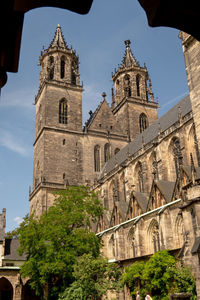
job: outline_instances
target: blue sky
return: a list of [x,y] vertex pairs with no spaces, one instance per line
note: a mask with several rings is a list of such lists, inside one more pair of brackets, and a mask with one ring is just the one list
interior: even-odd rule
[[163,114],[188,93],[188,89],[180,38],[178,38],[178,30],[163,27],[157,28],[150,28],[147,23],[146,15],[137,0],[95,0],[88,15],[80,15],[66,10],[53,8],[43,8],[32,10],[25,15],[21,47],[19,70],[17,74],[8,73],[8,84],[2,89],[0,103],[0,211],[4,206],[7,211],[7,231],[15,228],[20,220],[29,210],[28,191],[32,181],[33,157],[34,129],[34,116],[35,108],[33,104],[34,98],[37,93],[40,68],[38,64],[38,58],[43,46],[47,48],[53,38],[57,25],[60,24],[67,44],[77,50],[80,58],[80,75],[84,85],[83,102],[83,122],[87,120],[89,109],[94,110],[101,100],[101,95],[104,90],[107,95],[107,102],[111,101],[111,72],[121,63],[125,49],[124,40],[130,39],[132,52],[141,65],[146,63],[152,82],[154,96],[158,97],[160,106],[159,117]]

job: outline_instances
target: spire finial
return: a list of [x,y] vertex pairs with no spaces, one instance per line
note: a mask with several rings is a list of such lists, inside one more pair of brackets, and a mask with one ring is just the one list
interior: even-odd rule
[[127,48],[128,47],[129,47],[131,42],[129,41],[131,40],[125,40],[124,42]]
[[68,48],[63,35],[62,32],[60,24],[58,24],[56,30],[54,37],[48,49],[56,47],[56,48],[60,47],[59,48],[69,49]]
[[138,64],[135,59],[131,51],[130,46],[130,42],[131,44],[130,40],[125,40],[124,42],[126,46],[125,54],[123,60],[122,64],[122,68],[125,67],[135,66],[138,65]]
[[106,97],[106,93],[104,91],[102,94],[103,99],[104,101]]

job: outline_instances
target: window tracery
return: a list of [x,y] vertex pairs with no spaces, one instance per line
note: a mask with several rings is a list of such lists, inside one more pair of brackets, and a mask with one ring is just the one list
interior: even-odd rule
[[67,124],[68,120],[68,108],[66,99],[62,99],[59,103],[59,123],[63,124]]
[[137,95],[139,98],[140,94],[140,76],[139,73],[136,77],[136,89]]
[[48,76],[51,81],[54,77],[54,58],[55,57],[51,56],[50,55],[47,69],[48,73]]
[[104,162],[106,162],[110,159],[111,155],[111,147],[109,143],[106,143],[104,147]]
[[142,133],[148,126],[148,120],[147,116],[143,113],[141,115],[140,113],[139,119],[139,123],[140,133]]
[[62,80],[65,76],[65,57],[63,57],[61,58],[60,67],[60,77]]

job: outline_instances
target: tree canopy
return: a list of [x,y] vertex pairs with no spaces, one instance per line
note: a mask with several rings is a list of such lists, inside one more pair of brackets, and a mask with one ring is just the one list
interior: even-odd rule
[[31,278],[31,286],[36,292],[36,294],[49,299],[58,299],[58,294],[67,287],[74,281],[74,266],[83,254],[89,254],[95,258],[99,256],[101,244],[98,237],[90,230],[92,225],[103,214],[103,207],[96,194],[85,186],[75,187],[69,186],[64,190],[56,193],[55,198],[54,205],[45,213],[39,218],[34,217],[34,214],[29,217],[25,217],[19,228],[12,233],[19,238],[20,243],[19,254],[26,253],[27,259],[21,269],[21,276]]
[[109,263],[106,259],[101,256],[95,258],[90,254],[84,254],[80,259],[76,265],[75,264],[73,275],[75,280],[65,291],[60,297],[59,300],[86,300],[91,299],[96,300],[101,299],[102,295],[106,299],[105,297],[108,291],[116,291],[121,288],[120,283],[121,272],[119,266],[114,263]]
[[193,295],[191,299],[196,299],[196,290],[195,281],[189,269],[179,263],[174,256],[170,254],[167,250],[163,250],[155,253],[148,261],[136,262],[131,265],[132,266],[126,268],[122,278],[123,283],[127,285],[130,289],[131,293],[134,298],[139,288],[141,297],[144,297],[147,292],[151,294],[155,300],[161,299],[165,300],[169,299],[169,294],[172,293],[188,292]]

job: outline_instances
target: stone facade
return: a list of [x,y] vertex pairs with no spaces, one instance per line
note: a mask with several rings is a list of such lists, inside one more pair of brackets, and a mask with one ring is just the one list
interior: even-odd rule
[[[129,40],[125,41],[125,54],[122,62],[112,75],[113,84],[111,108],[107,103],[105,92],[102,101],[94,112],[90,112],[90,117],[82,130],[82,95],[83,87],[80,83],[78,58],[75,51],[69,48],[63,38],[60,26],[58,26],[53,40],[48,49],[42,51],[40,58],[41,71],[38,95],[35,100],[36,108],[36,121],[34,151],[33,191],[30,195],[30,210],[35,212],[39,215],[53,203],[52,190],[63,189],[67,185],[74,185],[85,184],[100,192],[103,204],[108,209],[97,225],[97,234],[102,237],[104,244],[103,253],[111,261],[119,261],[123,268],[138,259],[146,259],[156,251],[163,249],[169,249],[177,256],[181,257],[186,264],[192,266],[197,282],[197,290],[200,300],[199,269],[199,201],[200,159],[198,146],[200,137],[198,126],[199,103],[198,98],[199,86],[198,73],[200,44],[185,33],[180,33],[183,43],[190,94],[183,99],[159,120],[157,114],[158,103],[154,100],[151,81],[146,66],[141,67],[131,52]],[[130,299],[129,292],[126,290],[117,297],[121,299]]]
[[[168,249],[176,256],[182,259],[185,264],[191,267],[196,279],[198,299],[200,299],[200,158],[199,152],[200,136],[200,94],[199,72],[200,64],[200,45],[194,38],[183,32],[179,33],[182,40],[190,93],[169,111],[159,119],[157,115],[158,103],[154,99],[150,77],[146,66],[141,67],[131,52],[129,40],[125,41],[125,53],[122,63],[112,75],[113,84],[111,108],[107,102],[105,93],[102,94],[102,101],[94,112],[90,111],[90,117],[82,129],[82,98],[83,86],[80,82],[79,69],[79,59],[75,51],[66,44],[59,24],[53,39],[48,49],[42,51],[39,60],[41,69],[38,94],[35,99],[36,110],[33,175],[33,188],[30,194],[30,211],[40,215],[52,205],[54,200],[53,191],[63,189],[68,185],[87,185],[99,193],[106,211],[96,226],[97,235],[101,237],[104,245],[102,252],[109,260],[117,262],[124,268],[137,260],[146,260],[157,250]],[[13,294],[13,299],[26,299],[26,293],[31,294],[30,290],[25,289],[27,280],[23,282],[19,276],[20,260],[8,256],[1,260],[0,277],[0,287],[6,284]],[[109,294],[109,299],[127,300],[131,298],[126,287],[119,295]],[[0,251],[4,254],[5,248],[1,234],[3,226],[3,213],[0,218]],[[18,261],[16,266],[5,265]],[[9,280],[11,288],[4,280]],[[19,292],[17,296],[16,288]]]
[[106,162],[137,135],[156,120],[158,104],[154,100],[151,83],[146,67],[140,67],[133,55],[130,48],[130,41],[125,41],[126,47],[123,63],[113,75],[113,87],[112,108],[107,104],[105,92],[102,100],[95,112],[90,112],[90,117],[82,129],[82,98],[83,86],[80,82],[79,69],[79,59],[74,50],[68,47],[64,39],[60,26],[58,25],[55,35],[48,49],[42,51],[39,60],[41,69],[38,93],[35,99],[36,110],[33,175],[33,190],[30,195],[30,212],[34,211],[39,215],[51,205],[53,200],[50,191],[54,189],[63,189],[67,184],[72,185],[84,184],[94,186]]

